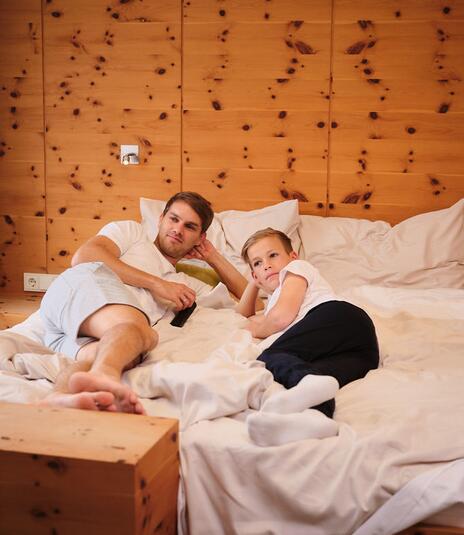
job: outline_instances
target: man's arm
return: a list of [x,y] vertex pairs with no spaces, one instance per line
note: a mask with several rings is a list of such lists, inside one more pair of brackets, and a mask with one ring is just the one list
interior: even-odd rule
[[129,265],[120,260],[121,251],[114,241],[104,236],[97,235],[91,238],[78,249],[73,256],[71,261],[72,267],[81,263],[97,261],[103,262],[113,271],[119,276],[124,283],[135,287],[146,288],[152,295],[154,299],[164,299],[173,303],[177,309],[182,309],[191,305],[195,299],[195,292],[185,285],[173,282],[164,281],[159,277],[153,275]]
[[248,282],[246,278],[224,257],[215,249],[215,253],[209,257],[208,263],[216,272],[222,281],[233,295],[238,299],[240,299],[246,289]]
[[201,259],[207,262],[216,272],[219,276],[221,280],[227,287],[230,292],[238,299],[240,299],[248,283],[246,279],[212,244],[209,240],[203,239],[198,246],[197,246],[191,251],[189,256]]
[[306,279],[290,272],[286,274],[278,301],[266,316],[259,317],[251,320],[247,328],[255,338],[266,338],[271,335],[282,330],[292,323],[297,316],[304,299],[305,294],[308,284]]
[[214,269],[228,289],[237,299],[241,298],[248,284],[247,280],[207,239],[203,239],[201,243],[192,250],[188,256],[192,258],[197,258],[205,261]]

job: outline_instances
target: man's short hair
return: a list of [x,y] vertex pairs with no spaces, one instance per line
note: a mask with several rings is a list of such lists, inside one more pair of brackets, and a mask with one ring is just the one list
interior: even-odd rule
[[162,214],[164,216],[169,210],[173,203],[180,201],[184,202],[190,206],[197,214],[200,218],[201,222],[201,229],[203,233],[208,229],[212,222],[214,215],[210,202],[199,194],[194,192],[178,192],[168,200]]
[[261,240],[268,237],[275,237],[279,239],[284,247],[284,248],[287,253],[291,253],[293,250],[292,244],[290,238],[284,233],[278,230],[276,230],[270,227],[265,228],[256,232],[248,238],[242,248],[241,255],[245,262],[250,264],[250,260],[248,254],[249,248]]

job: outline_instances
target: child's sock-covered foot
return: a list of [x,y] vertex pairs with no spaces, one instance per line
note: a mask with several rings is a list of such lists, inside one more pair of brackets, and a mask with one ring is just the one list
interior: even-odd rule
[[261,410],[265,412],[280,413],[280,414],[295,413],[318,405],[330,399],[334,398],[339,388],[338,381],[332,376],[306,375],[295,387],[283,391],[277,392],[264,401]]
[[326,438],[337,435],[338,431],[338,423],[316,410],[309,409],[302,412],[293,414],[278,414],[259,411],[248,416],[246,422],[249,435],[253,442],[260,446],[278,446],[295,441],[309,439],[319,439]]

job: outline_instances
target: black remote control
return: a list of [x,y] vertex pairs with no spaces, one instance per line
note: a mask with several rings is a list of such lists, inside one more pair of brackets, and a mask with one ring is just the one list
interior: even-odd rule
[[182,327],[196,308],[196,302],[194,302],[191,306],[181,310],[176,313],[170,324],[177,327]]

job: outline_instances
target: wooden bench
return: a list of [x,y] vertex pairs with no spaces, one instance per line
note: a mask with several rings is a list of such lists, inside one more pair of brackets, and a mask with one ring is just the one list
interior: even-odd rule
[[176,511],[179,471],[178,450],[178,420],[125,414],[42,407],[2,402],[0,408],[0,534],[46,534],[89,535],[176,534]]

